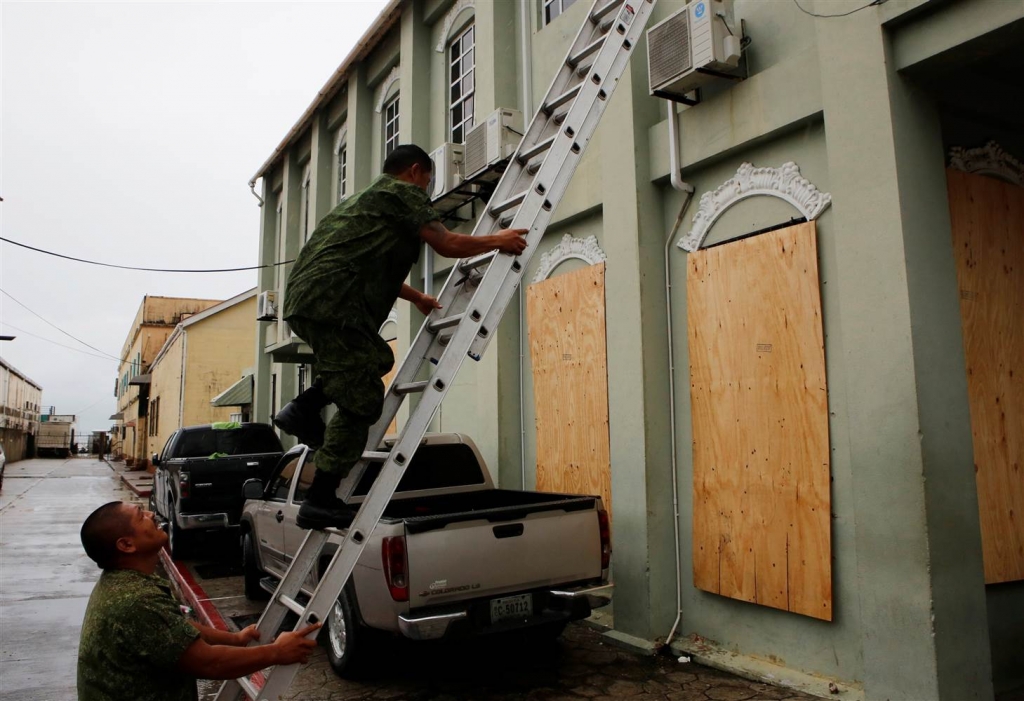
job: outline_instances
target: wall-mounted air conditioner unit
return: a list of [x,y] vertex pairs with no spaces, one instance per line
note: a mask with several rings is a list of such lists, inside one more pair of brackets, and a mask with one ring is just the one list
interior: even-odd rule
[[467,178],[471,177],[488,166],[512,155],[522,138],[523,130],[523,116],[521,112],[506,108],[499,108],[486,117],[483,121],[467,131],[465,146],[465,173]]
[[278,316],[276,300],[276,291],[268,290],[259,294],[257,300],[257,321],[276,321]]
[[672,99],[685,98],[686,93],[727,76],[738,67],[741,55],[741,40],[738,29],[733,29],[733,0],[691,0],[686,6],[647,31],[650,95]]
[[432,179],[427,192],[432,200],[442,196],[458,186],[464,180],[464,153],[465,149],[464,145],[447,142],[436,149],[430,154],[433,165]]

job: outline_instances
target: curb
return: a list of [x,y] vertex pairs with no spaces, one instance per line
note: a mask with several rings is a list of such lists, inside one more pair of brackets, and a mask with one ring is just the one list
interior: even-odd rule
[[224,631],[230,631],[229,627],[206,593],[183,564],[174,562],[166,549],[161,549],[160,554],[160,560],[174,588],[180,596],[192,609],[199,621],[204,625]]
[[120,478],[121,482],[131,491],[137,496],[141,498],[148,498],[152,492],[152,487],[145,488],[141,488],[134,484],[132,480],[127,479],[123,473]]

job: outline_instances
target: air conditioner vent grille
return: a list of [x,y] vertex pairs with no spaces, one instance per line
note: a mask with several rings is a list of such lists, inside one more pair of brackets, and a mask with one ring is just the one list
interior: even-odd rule
[[465,144],[465,176],[471,176],[488,165],[487,150],[488,122],[485,120],[467,132]]
[[671,81],[683,73],[689,71],[692,65],[689,29],[689,13],[684,11],[649,31],[648,42],[650,81],[652,89]]

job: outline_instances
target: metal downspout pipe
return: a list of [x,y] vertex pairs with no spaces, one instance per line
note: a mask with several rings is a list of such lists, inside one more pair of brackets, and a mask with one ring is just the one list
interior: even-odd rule
[[[526,121],[533,115],[532,79],[531,32],[532,17],[530,0],[520,0],[520,54],[521,64],[520,68],[522,91],[522,112]],[[525,445],[526,447],[524,364],[525,321],[524,294],[525,283],[521,283],[518,292],[519,319],[518,324],[519,364],[519,402],[521,469],[521,488],[526,490],[526,464]]]
[[680,174],[679,153],[679,118],[675,102],[666,101],[668,116],[670,167],[670,183],[675,190],[685,193],[685,199],[665,243],[664,258],[667,345],[668,353],[670,420],[671,467],[673,506],[673,518],[675,549],[677,616],[663,645],[668,646],[674,637],[681,621],[682,609],[682,577],[680,543],[680,534],[679,485],[677,473],[677,451],[676,428],[674,348],[671,272],[669,253],[672,242],[681,226],[694,193],[694,187],[683,181]]

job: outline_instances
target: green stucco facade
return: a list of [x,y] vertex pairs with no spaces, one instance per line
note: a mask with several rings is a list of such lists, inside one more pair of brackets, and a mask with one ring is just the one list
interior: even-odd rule
[[[605,255],[610,450],[614,509],[614,639],[641,648],[666,637],[677,614],[670,437],[677,441],[682,575],[679,650],[695,635],[715,643],[717,663],[739,669],[764,669],[815,691],[834,679],[847,699],[982,699],[1024,682],[1024,583],[984,585],[965,368],[945,176],[948,150],[996,141],[1017,158],[1024,158],[1024,81],[1012,69],[1024,37],[1024,0],[894,0],[839,18],[813,18],[790,0],[735,0],[735,15],[752,41],[746,52],[747,80],[708,87],[700,104],[680,109],[680,168],[696,192],[676,239],[687,233],[701,197],[726,182],[745,161],[759,167],[795,162],[802,176],[833,199],[817,221],[829,412],[834,620],[827,622],[705,593],[691,585],[693,468],[687,345],[686,252],[669,247],[676,375],[670,383],[663,250],[686,196],[670,187],[666,102],[649,96],[645,42],[637,50],[524,278],[532,281],[541,257],[566,235],[596,238]],[[383,154],[382,101],[400,96],[400,139],[432,150],[444,141],[447,128],[447,55],[435,49],[471,21],[476,28],[476,120],[503,106],[532,113],[592,3],[579,0],[548,26],[542,26],[539,0],[528,0],[525,18],[519,0],[410,0],[389,5],[395,20],[381,24],[317,109],[262,175],[261,263],[274,263],[299,251],[306,200],[312,226],[337,202],[339,133],[346,131],[348,193],[363,187],[379,172]],[[531,489],[535,483],[536,438],[529,349],[520,338],[518,304],[513,301],[485,358],[465,365],[434,423],[435,429],[472,434],[502,487]],[[262,421],[298,391],[296,356],[268,351],[292,340],[283,323],[258,322],[254,412]],[[781,199],[755,196],[727,210],[710,229],[706,243],[727,241],[801,216]],[[409,304],[398,302],[398,355],[408,347],[422,320]],[[862,6],[865,0],[800,0],[807,11],[835,15]],[[286,273],[259,272],[259,290],[276,290],[280,309]],[[534,106],[522,106],[524,48],[529,58]],[[452,262],[435,256],[433,290],[440,290]],[[683,7],[681,0],[659,0],[652,24]],[[671,391],[678,408],[675,427],[667,415]],[[422,261],[408,282],[422,287]],[[528,28],[529,46],[519,42],[523,22]],[[965,66],[984,66],[973,80]]]

